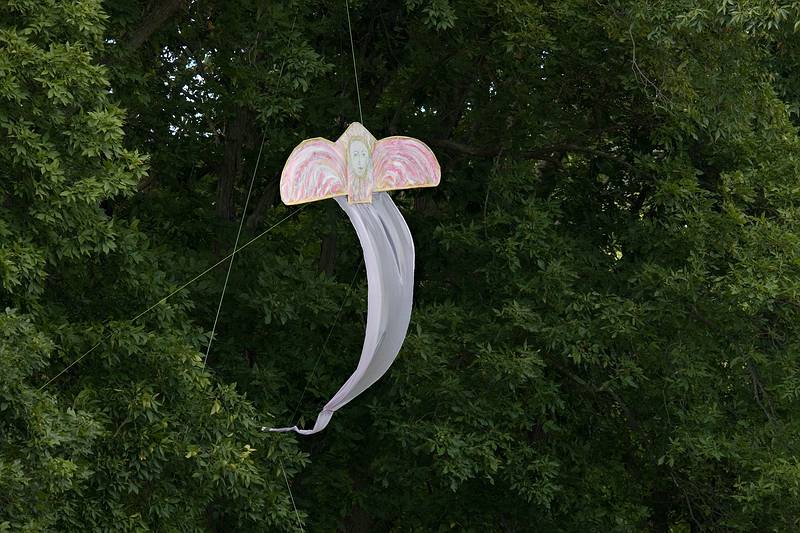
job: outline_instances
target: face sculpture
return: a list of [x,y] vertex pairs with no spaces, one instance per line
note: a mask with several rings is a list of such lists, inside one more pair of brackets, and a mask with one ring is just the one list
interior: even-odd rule
[[354,138],[350,143],[348,149],[348,163],[350,168],[351,174],[359,178],[365,177],[370,163],[370,156],[368,148],[364,141],[358,138]]

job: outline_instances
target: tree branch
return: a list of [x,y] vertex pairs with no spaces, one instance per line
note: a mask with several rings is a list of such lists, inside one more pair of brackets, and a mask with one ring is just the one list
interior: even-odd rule
[[501,148],[487,147],[476,147],[446,139],[432,140],[430,144],[465,155],[481,157],[495,157],[499,152]]
[[[581,153],[612,161],[618,164],[633,173],[641,173],[634,166],[622,157],[614,154],[593,148],[570,143],[559,143],[523,151],[522,155],[529,159],[553,160],[555,154],[571,152],[576,153]],[[466,155],[481,157],[496,157],[500,152],[502,147],[475,147],[446,139],[432,140],[432,145]]]
[[251,215],[247,218],[246,225],[250,231],[254,231],[262,222],[266,209],[274,203],[278,195],[280,173],[279,171],[265,187],[257,202]]
[[125,46],[130,50],[136,50],[149,40],[151,36],[163,26],[175,13],[184,8],[186,4],[186,0],[165,0],[157,2],[154,7],[144,18],[138,27],[129,33]]

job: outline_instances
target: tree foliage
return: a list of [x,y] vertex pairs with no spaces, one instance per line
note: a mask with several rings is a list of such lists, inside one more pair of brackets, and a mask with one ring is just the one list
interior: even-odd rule
[[[789,531],[799,528],[800,276],[799,2],[736,0],[652,2],[429,0],[349,2],[355,52],[351,54],[345,3],[299,0],[281,3],[230,1],[13,0],[0,5],[0,299],[0,530],[200,530],[223,531],[329,530],[608,531]],[[402,133],[432,145],[443,166],[441,187],[393,194],[411,227],[417,250],[415,306],[408,338],[390,374],[336,416],[324,434],[305,439],[259,431],[264,426],[308,423],[354,367],[363,336],[366,286],[353,229],[332,205],[315,204],[293,215],[278,199],[277,178],[290,149],[308,136],[335,138],[359,115],[352,61],[356,61],[364,123],[378,138]],[[230,251],[242,216],[246,239],[268,232],[236,256],[211,351],[205,354],[226,272],[223,266],[161,301]],[[245,202],[252,172],[256,183],[246,213]]]

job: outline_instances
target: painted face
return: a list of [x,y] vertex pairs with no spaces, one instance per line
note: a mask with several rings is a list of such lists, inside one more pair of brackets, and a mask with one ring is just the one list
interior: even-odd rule
[[367,145],[362,141],[358,139],[354,139],[349,146],[349,165],[352,173],[358,177],[365,177],[370,160],[370,156]]

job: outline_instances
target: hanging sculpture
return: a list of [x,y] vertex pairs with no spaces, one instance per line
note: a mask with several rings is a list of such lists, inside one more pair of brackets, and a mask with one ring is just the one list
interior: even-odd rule
[[405,338],[411,315],[414,267],[414,244],[408,227],[398,209],[386,191],[422,187],[432,187],[439,184],[441,173],[439,164],[430,148],[421,141],[407,137],[390,137],[378,141],[359,122],[353,122],[336,142],[315,138],[304,141],[294,149],[286,163],[281,176],[280,191],[283,202],[289,205],[334,198],[348,216],[356,231],[364,253],[368,285],[368,305],[366,333],[361,355],[356,370],[320,412],[312,430],[303,430],[296,426],[269,430],[283,432],[294,431],[305,436],[324,430],[334,413],[377,381],[393,363]]

